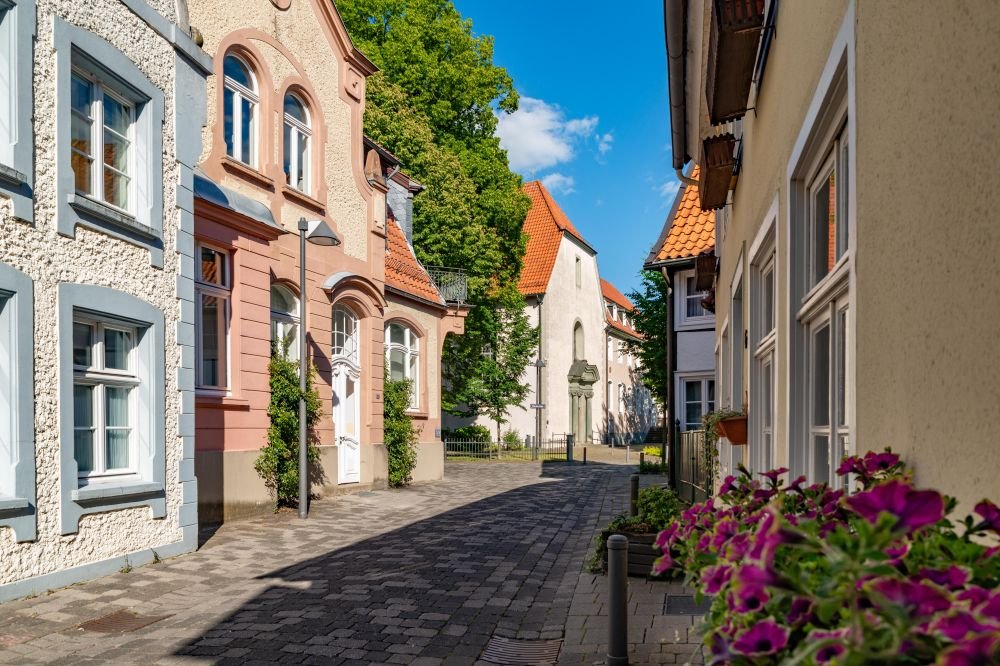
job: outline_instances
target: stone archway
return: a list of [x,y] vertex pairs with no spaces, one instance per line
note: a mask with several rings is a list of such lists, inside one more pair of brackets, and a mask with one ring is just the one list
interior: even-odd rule
[[584,359],[578,359],[573,362],[568,375],[570,406],[570,432],[574,437],[574,441],[579,444],[589,443],[592,431],[592,412],[593,386],[600,378],[597,366],[589,363]]

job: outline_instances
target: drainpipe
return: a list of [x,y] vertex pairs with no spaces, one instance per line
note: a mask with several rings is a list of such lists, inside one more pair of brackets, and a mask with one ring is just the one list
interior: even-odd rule
[[[685,93],[686,61],[686,13],[687,0],[664,0],[665,37],[668,60],[668,75],[673,167],[679,172],[690,159],[686,145],[686,100]],[[678,177],[685,182],[682,174],[678,172]]]
[[[543,294],[537,294],[538,323],[538,333],[539,333],[537,358],[536,365],[536,380],[537,394],[536,398],[539,404],[545,404],[542,382],[543,380],[542,314]],[[536,416],[536,447],[540,447],[542,442],[543,428],[543,408],[535,408]]]
[[674,383],[674,378],[676,370],[677,337],[674,331],[674,291],[672,287],[672,276],[667,267],[662,267],[661,271],[667,286],[667,301],[666,324],[668,334],[669,346],[667,354],[667,403],[664,415],[664,425],[667,434],[666,443],[670,453],[669,458],[669,472],[672,486],[678,490],[678,475],[676,431],[673,423],[675,415],[673,410],[676,402]]

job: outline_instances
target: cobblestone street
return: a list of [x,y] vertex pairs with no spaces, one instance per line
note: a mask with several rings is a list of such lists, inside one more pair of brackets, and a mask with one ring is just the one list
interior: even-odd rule
[[[309,520],[301,523],[291,512],[230,524],[209,536],[199,552],[0,607],[0,663],[354,663],[473,664],[493,635],[515,638],[569,638],[563,658],[577,663],[600,648],[594,628],[602,622],[600,603],[591,605],[606,579],[580,573],[599,519],[623,509],[630,467],[601,464],[449,464],[445,481],[406,489],[344,496],[315,503]],[[81,629],[80,625],[124,609],[152,623],[130,632],[106,633]],[[566,625],[573,605],[578,615]]]

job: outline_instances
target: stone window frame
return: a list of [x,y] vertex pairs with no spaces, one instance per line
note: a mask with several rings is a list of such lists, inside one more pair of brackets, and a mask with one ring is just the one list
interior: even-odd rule
[[[60,468],[60,528],[63,535],[78,533],[80,518],[85,515],[148,505],[153,519],[166,518],[165,483],[166,419],[165,317],[159,308],[135,296],[107,287],[61,282],[58,291],[58,369]],[[74,451],[73,385],[74,379],[72,330],[74,320],[81,316],[132,326],[137,331],[134,352],[139,384],[136,388],[136,477],[80,484]]]
[[12,88],[7,100],[11,131],[9,135],[0,137],[0,196],[11,199],[14,218],[33,224],[33,167],[34,149],[32,72],[33,60],[33,44],[36,33],[36,11],[35,0],[0,0],[0,36],[6,33],[7,39],[0,39],[0,69],[4,69]]
[[16,542],[33,541],[37,538],[34,434],[34,408],[33,281],[29,276],[10,266],[0,263],[0,352],[8,355],[11,380],[7,400],[15,406],[9,412],[12,418],[5,426],[10,428],[11,451],[0,451],[1,462],[11,470],[11,476],[7,480],[0,479],[0,528],[7,527],[13,529]]
[[[74,238],[76,225],[84,226],[148,249],[152,267],[163,268],[163,134],[165,111],[164,95],[126,55],[96,35],[54,16],[53,47],[56,53],[56,120],[57,232]],[[88,196],[76,192],[71,160],[71,109],[68,99],[73,69],[86,71],[134,105],[134,154],[132,158],[135,169],[133,184],[135,195],[133,212],[127,213]]]

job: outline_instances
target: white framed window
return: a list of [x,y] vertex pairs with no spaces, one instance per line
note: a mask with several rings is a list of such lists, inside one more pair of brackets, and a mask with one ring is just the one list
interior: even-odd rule
[[134,356],[137,333],[135,328],[96,318],[76,317],[73,323],[73,404],[74,452],[79,479],[136,475],[136,439],[134,435],[135,409],[134,391],[140,382]]
[[624,413],[627,408],[626,391],[625,386],[622,382],[618,384],[617,401],[617,411],[620,415]]
[[757,253],[751,265],[751,302],[749,331],[751,336],[751,399],[752,407],[749,411],[751,438],[749,445],[750,465],[756,473],[770,470],[774,465],[775,375],[776,322],[775,317],[776,289],[776,257],[773,229],[768,232],[767,240]]
[[133,142],[135,111],[133,105],[98,76],[79,67],[74,67],[71,77],[71,161],[76,192],[128,213],[134,211],[133,178],[135,172]]
[[852,377],[853,321],[853,201],[850,184],[853,178],[848,68],[852,30],[845,23],[824,73],[825,86],[819,90],[796,143],[797,150],[790,161],[789,258],[790,283],[789,306],[792,321],[789,349],[791,386],[799,387],[790,398],[789,420],[790,466],[795,474],[805,474],[810,481],[841,485],[842,479],[835,473],[842,457],[852,451],[853,396]]
[[310,173],[312,134],[308,109],[295,95],[287,94],[284,99],[283,126],[283,160],[284,170],[289,186],[307,194],[311,189],[311,177]]
[[334,359],[344,359],[356,365],[359,363],[359,324],[357,316],[350,309],[339,305],[334,307],[333,314],[333,339],[332,354]]
[[714,377],[706,376],[680,376],[679,381],[681,408],[681,424],[683,431],[703,429],[703,417],[706,413],[715,410],[715,391],[716,385]]
[[695,327],[714,326],[715,315],[701,306],[701,300],[707,296],[707,292],[696,290],[695,272],[691,270],[678,272],[675,276],[675,283],[677,292],[676,299],[676,327]]
[[251,69],[244,60],[233,54],[225,55],[223,64],[224,76],[223,102],[224,132],[227,154],[231,157],[249,166],[256,168],[258,159],[257,154],[259,111],[260,102],[257,83]]
[[274,349],[290,360],[298,360],[300,343],[298,335],[299,331],[299,301],[295,294],[285,285],[275,283],[270,286],[270,319],[271,341]]
[[386,359],[389,369],[389,379],[396,381],[403,379],[410,380],[411,384],[411,398],[410,409],[417,409],[419,405],[419,336],[409,327],[400,323],[391,323],[386,326],[385,336],[386,340],[385,347]]
[[200,244],[197,248],[198,272],[195,282],[196,310],[196,383],[199,388],[225,390],[229,385],[229,350],[228,337],[231,312],[231,270],[229,253],[223,250]]
[[32,71],[36,13],[35,0],[0,0],[0,195],[12,201],[12,217],[28,222],[33,222],[34,204],[32,195],[34,144]]

